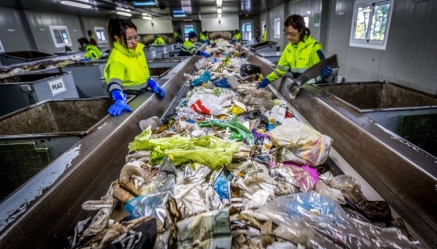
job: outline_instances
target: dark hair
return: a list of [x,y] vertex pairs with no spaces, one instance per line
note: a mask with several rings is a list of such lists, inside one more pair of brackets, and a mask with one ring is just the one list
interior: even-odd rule
[[285,28],[291,26],[295,29],[298,30],[299,33],[302,32],[302,34],[300,37],[300,41],[302,41],[303,40],[305,36],[310,35],[310,33],[311,33],[309,28],[305,26],[305,22],[302,16],[296,14],[288,17],[284,22],[284,26]]
[[93,35],[93,32],[90,30],[87,31],[87,32],[89,36]]
[[110,46],[113,47],[114,42],[116,41],[115,36],[119,37],[123,46],[127,48],[126,34],[126,30],[129,28],[137,29],[136,25],[131,21],[126,19],[115,17],[113,17],[108,19],[106,24],[107,32],[108,33]]
[[81,38],[79,38],[78,41],[79,42],[81,47],[85,47],[90,44],[90,42],[87,38],[83,37]]

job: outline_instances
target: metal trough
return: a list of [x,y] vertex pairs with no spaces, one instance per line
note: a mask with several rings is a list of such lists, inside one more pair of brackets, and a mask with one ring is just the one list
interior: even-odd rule
[[27,74],[17,75],[0,79],[0,87],[2,94],[2,98],[0,98],[0,116],[2,116],[42,101],[54,99],[75,98],[79,98],[71,73],[36,73],[34,74]]
[[0,200],[7,196],[20,186],[61,155],[84,137],[96,129],[107,113],[107,110],[111,103],[110,98],[82,99],[57,100],[45,101],[10,114],[0,118],[0,163],[3,175],[5,176],[0,183]]
[[47,59],[49,58],[56,57],[56,55],[35,51],[16,51],[14,52],[10,52],[0,53],[0,61],[2,65],[10,65],[29,62],[31,61]]
[[[89,212],[82,210],[82,203],[88,200],[99,200],[106,192],[110,183],[118,178],[128,152],[127,146],[141,130],[138,125],[138,121],[154,116],[161,116],[177,103],[178,98],[185,95],[188,89],[184,85],[184,73],[192,73],[197,57],[189,57],[177,66],[169,73],[173,76],[162,86],[166,92],[166,97],[162,101],[148,92],[133,99],[130,104],[134,111],[130,114],[125,113],[118,117],[111,118],[98,130],[85,137],[23,186],[14,194],[0,204],[0,248],[56,248],[65,247],[67,236],[71,235],[77,222],[89,216]],[[415,150],[398,140],[364,116],[341,102],[323,94],[320,90],[313,86],[304,86],[295,100],[290,99],[288,88],[291,83],[290,79],[285,78],[271,84],[270,89],[280,97],[284,97],[301,116],[320,132],[334,138],[334,148],[357,172],[361,174],[396,211],[432,246],[437,246],[437,238],[433,235],[437,229],[437,194],[435,190],[435,181],[437,170],[434,164],[435,158],[426,157],[427,153],[420,150]],[[271,72],[272,68],[248,51],[247,55],[250,63],[259,65],[264,75]],[[166,80],[162,79],[157,82],[162,84]]]
[[399,135],[432,154],[437,156],[437,97],[432,95],[409,88],[398,84],[387,82],[350,82],[342,84],[316,84],[317,87],[338,99],[346,104],[392,132]]
[[276,52],[277,50],[277,42],[271,41],[264,41],[266,42],[261,42],[251,45],[249,45],[250,50],[256,53],[263,52]]

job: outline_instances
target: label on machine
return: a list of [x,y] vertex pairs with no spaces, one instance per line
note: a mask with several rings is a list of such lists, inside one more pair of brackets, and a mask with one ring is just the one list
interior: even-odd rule
[[48,81],[49,86],[53,96],[60,93],[67,91],[66,87],[62,79],[63,78],[59,78],[52,81]]

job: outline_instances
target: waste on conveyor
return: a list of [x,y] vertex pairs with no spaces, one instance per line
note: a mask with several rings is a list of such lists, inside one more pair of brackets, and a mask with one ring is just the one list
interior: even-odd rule
[[80,61],[80,56],[73,55],[75,56],[64,56],[60,58],[62,59],[54,58],[46,61],[29,63],[25,63],[6,66],[0,66],[0,78],[3,78],[21,74],[48,69],[61,67]]
[[205,50],[213,56],[198,60],[193,75],[185,75],[190,89],[186,97],[181,99],[174,111],[163,118],[151,117],[140,122],[143,131],[129,145],[129,152],[119,177],[111,183],[105,196],[98,200],[90,200],[83,203],[83,209],[91,211],[89,218],[79,222],[68,241],[71,248],[294,248],[301,246],[306,248],[355,247],[372,248],[401,248],[422,247],[408,233],[401,218],[392,219],[389,205],[383,201],[369,201],[362,194],[359,183],[354,177],[347,175],[334,175],[329,171],[321,170],[321,165],[327,160],[333,140],[298,120],[288,108],[285,100],[277,99],[267,89],[257,89],[256,84],[262,77],[254,65],[248,66],[242,53],[225,41],[217,41],[216,47]]

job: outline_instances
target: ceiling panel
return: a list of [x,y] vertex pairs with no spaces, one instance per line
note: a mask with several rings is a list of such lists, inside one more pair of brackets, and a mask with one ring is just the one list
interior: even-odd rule
[[[115,15],[115,7],[119,6],[130,9],[134,17],[140,17],[143,12],[148,12],[158,16],[171,16],[173,10],[179,10],[184,9],[189,17],[195,20],[199,20],[199,14],[206,15],[217,14],[217,7],[216,0],[157,0],[159,6],[153,7],[135,7],[132,0],[89,0],[93,8],[91,9],[83,9],[60,4],[59,0],[0,0],[0,7],[8,8],[34,10],[37,11],[62,13],[87,16],[111,16]],[[274,8],[287,1],[281,0],[223,0],[222,7],[223,11],[223,15],[229,14],[250,15],[258,15],[266,10]],[[71,0],[75,2],[80,0]]]

